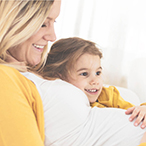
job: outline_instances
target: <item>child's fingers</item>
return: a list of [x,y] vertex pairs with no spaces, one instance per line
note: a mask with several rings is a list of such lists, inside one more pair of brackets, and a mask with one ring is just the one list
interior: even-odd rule
[[136,117],[136,121],[134,123],[135,126],[137,126],[142,122],[141,126],[140,126],[143,130],[146,126],[146,106],[135,106],[133,107],[132,107],[128,109],[126,109],[128,110],[124,113],[128,115],[131,114],[130,119],[129,117],[129,121],[133,121]]
[[145,117],[145,112],[139,112],[139,115],[138,113],[137,118],[135,122],[134,123],[135,126],[138,126],[142,121]]
[[145,117],[142,123],[141,127],[143,130],[146,126],[146,114]]
[[132,107],[126,110],[125,113],[126,114],[128,115],[132,113],[135,108],[135,107],[136,106]]
[[139,115],[140,109],[139,108],[135,106],[135,108],[134,108],[132,113],[129,119],[131,121],[132,121]]

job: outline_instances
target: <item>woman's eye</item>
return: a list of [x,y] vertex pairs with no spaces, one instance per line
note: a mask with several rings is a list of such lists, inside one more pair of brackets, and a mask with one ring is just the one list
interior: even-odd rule
[[101,73],[101,71],[99,71],[95,73],[97,74],[95,75],[98,75],[98,77]]
[[87,72],[83,72],[85,73],[82,73],[79,75],[86,76],[89,74]]
[[46,25],[44,24],[40,27],[46,27]]

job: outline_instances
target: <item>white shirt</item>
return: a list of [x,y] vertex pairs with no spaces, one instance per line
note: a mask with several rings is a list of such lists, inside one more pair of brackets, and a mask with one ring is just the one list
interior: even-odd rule
[[45,127],[45,146],[136,146],[139,144],[142,137],[145,131],[140,128],[140,126],[134,128],[133,121],[132,123],[128,121],[129,116],[125,115],[125,110],[113,108],[99,108],[97,107],[91,108],[88,99],[84,93],[79,89],[72,85],[64,81],[58,79],[53,81],[44,80],[31,73],[21,73],[29,79],[33,81],[37,88],[41,96],[43,104],[44,109]]

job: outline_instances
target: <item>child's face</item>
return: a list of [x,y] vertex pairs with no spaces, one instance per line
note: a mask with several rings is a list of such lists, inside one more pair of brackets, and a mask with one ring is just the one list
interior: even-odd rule
[[73,70],[71,70],[71,77],[68,77],[68,82],[74,85],[82,90],[87,96],[90,102],[91,103],[95,102],[99,96],[101,92],[103,84],[102,81],[102,75],[101,77],[102,70],[100,61],[100,57],[97,55],[92,55],[85,53],[87,54],[83,54],[77,61]]

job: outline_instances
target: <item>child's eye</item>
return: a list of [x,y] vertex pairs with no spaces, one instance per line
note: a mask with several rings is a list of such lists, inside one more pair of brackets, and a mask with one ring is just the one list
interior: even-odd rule
[[89,74],[87,72],[84,72],[79,75],[86,76]]
[[98,77],[101,73],[101,71],[99,71],[95,73],[97,74],[95,75],[98,75]]

